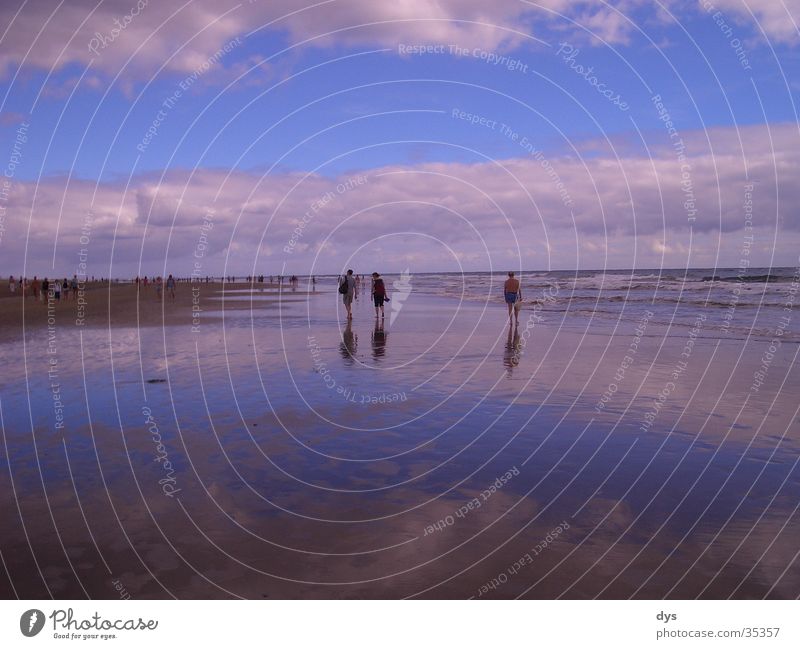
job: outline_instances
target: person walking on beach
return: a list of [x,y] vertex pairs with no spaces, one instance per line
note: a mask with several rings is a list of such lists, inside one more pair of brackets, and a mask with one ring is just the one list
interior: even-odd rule
[[47,277],[45,277],[41,285],[41,289],[40,296],[46,302],[48,301],[50,288],[50,283]]
[[34,300],[40,300],[40,283],[37,276],[34,277],[31,283],[31,292]]
[[13,275],[11,275],[9,279],[9,290],[11,295],[14,295],[16,292],[16,281]]
[[384,302],[389,298],[387,298],[385,285],[383,280],[377,272],[372,272],[372,295],[375,308],[376,320],[380,314],[382,320],[384,317]]
[[55,301],[60,301],[61,297],[61,283],[58,279],[54,279],[52,286]]
[[62,289],[64,296],[65,302],[70,300],[69,299],[70,289],[70,284],[66,276],[63,280],[62,285]]
[[75,273],[71,281],[71,286],[73,298],[73,301],[77,300],[78,296],[77,294],[78,292],[78,283],[77,276]]
[[161,276],[160,276],[155,279],[157,301],[161,302],[162,296],[162,280]]
[[353,270],[349,269],[345,277],[340,286],[339,290],[343,297],[343,302],[347,312],[347,320],[352,319],[352,304],[353,300],[357,295],[357,285],[353,274]]
[[166,287],[167,291],[169,291],[172,299],[175,300],[175,280],[171,274],[167,277]]
[[516,322],[518,325],[519,319],[519,313],[515,308],[515,304],[522,299],[521,286],[519,280],[515,278],[515,273],[512,271],[508,271],[508,278],[504,284],[504,296],[508,309],[509,323],[512,319],[512,316],[516,315]]

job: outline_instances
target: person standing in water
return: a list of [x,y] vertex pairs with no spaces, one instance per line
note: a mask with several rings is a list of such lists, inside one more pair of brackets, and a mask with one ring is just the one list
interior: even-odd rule
[[384,303],[387,298],[385,285],[383,280],[377,272],[372,272],[372,295],[375,308],[376,320],[380,314],[382,320],[384,317]]
[[358,288],[353,274],[353,270],[349,269],[343,281],[346,290],[343,294],[343,300],[347,313],[347,320],[352,319],[352,303],[357,294]]
[[515,303],[522,298],[521,286],[519,280],[515,278],[515,273],[512,271],[508,271],[508,278],[504,284],[504,295],[508,310],[509,323],[512,321],[512,316],[516,315],[516,322],[518,325],[519,319],[518,310],[515,315]]

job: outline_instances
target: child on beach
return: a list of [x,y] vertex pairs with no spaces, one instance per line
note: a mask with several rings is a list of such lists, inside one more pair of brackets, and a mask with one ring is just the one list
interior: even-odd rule
[[9,291],[13,296],[16,292],[16,283],[15,279],[13,275],[11,275],[9,279]]

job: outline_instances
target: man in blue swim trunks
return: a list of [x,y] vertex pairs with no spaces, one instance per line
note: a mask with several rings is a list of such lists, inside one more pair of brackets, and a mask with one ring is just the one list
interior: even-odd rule
[[[519,280],[515,278],[515,273],[511,270],[508,274],[508,278],[504,284],[504,294],[506,303],[508,307],[509,323],[512,319],[512,315],[515,313],[514,306],[516,302],[522,299],[521,286]],[[519,312],[516,310],[516,324],[519,324]]]

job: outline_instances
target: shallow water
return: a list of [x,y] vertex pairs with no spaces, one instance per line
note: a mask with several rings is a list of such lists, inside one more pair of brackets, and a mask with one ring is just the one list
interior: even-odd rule
[[[4,537],[0,549],[14,581],[3,586],[6,597],[117,597],[110,580],[119,578],[133,597],[798,597],[800,572],[795,566],[800,497],[797,342],[783,336],[756,391],[753,381],[774,336],[768,321],[756,336],[736,308],[740,338],[719,331],[720,307],[681,303],[674,318],[649,317],[642,332],[642,311],[593,311],[585,317],[554,301],[523,311],[517,336],[506,326],[503,306],[491,301],[432,294],[425,282],[413,280],[413,289],[397,310],[394,297],[381,328],[364,298],[356,301],[353,324],[347,328],[333,282],[318,296],[293,295],[265,309],[256,291],[253,310],[218,311],[222,303],[204,297],[207,313],[197,333],[188,327],[92,329],[58,328],[55,353],[49,353],[46,330],[29,332],[24,343],[0,345],[5,372],[2,385]],[[63,406],[63,428],[53,403],[56,392]]]

